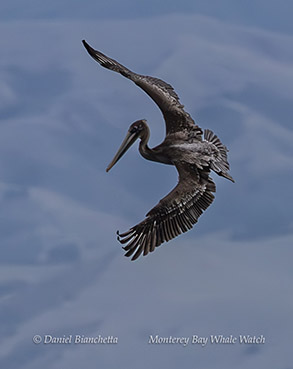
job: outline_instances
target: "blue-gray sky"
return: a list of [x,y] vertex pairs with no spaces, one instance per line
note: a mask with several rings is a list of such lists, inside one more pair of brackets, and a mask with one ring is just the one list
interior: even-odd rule
[[[0,212],[1,246],[0,250],[1,332],[0,365],[5,368],[46,369],[93,367],[154,367],[247,368],[292,369],[291,347],[292,323],[292,257],[293,229],[291,197],[293,160],[292,104],[293,88],[292,1],[221,1],[149,2],[87,1],[81,2],[64,0],[41,4],[37,1],[2,2],[0,6],[1,29],[0,94]],[[87,55],[80,42],[84,38],[95,47],[139,73],[160,77],[173,85],[186,108],[201,127],[212,129],[230,149],[229,158],[235,185],[213,174],[217,187],[216,199],[193,230],[160,247],[152,254],[133,263],[124,257],[115,235],[117,229],[122,231],[137,223],[177,182],[175,169],[141,159],[136,146],[107,174],[105,169],[133,120],[147,118],[151,129],[151,147],[163,140],[164,126],[159,110],[145,94],[129,81],[100,67]],[[196,346],[148,345],[149,334],[167,336],[263,334],[267,339],[265,345]],[[118,345],[34,345],[31,339],[35,334],[60,336],[71,334],[119,336]]]

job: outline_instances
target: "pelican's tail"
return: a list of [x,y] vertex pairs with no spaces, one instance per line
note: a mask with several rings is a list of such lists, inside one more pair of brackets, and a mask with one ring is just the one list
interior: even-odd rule
[[228,150],[225,145],[223,145],[219,138],[210,130],[205,128],[204,133],[204,140],[205,140],[211,143],[216,147],[218,151],[217,152],[213,157],[210,164],[211,165],[211,169],[215,171],[218,175],[222,176],[232,181],[233,182],[235,182],[228,172],[228,171],[230,167],[228,161],[227,154]]

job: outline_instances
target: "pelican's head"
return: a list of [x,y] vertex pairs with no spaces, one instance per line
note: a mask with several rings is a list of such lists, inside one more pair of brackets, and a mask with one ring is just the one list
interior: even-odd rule
[[138,138],[145,139],[147,139],[149,134],[149,130],[147,125],[146,120],[142,119],[144,120],[139,120],[131,124],[129,128],[126,136],[114,157],[110,164],[108,166],[106,170],[108,172],[135,142]]

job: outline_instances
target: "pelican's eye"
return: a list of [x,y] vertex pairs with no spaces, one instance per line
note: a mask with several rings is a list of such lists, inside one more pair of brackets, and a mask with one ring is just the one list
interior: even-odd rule
[[131,126],[129,130],[130,133],[136,133],[142,131],[143,127],[141,124],[136,124],[132,126]]
[[130,133],[136,133],[138,130],[138,126],[136,125],[131,127],[130,126],[130,130],[129,128]]

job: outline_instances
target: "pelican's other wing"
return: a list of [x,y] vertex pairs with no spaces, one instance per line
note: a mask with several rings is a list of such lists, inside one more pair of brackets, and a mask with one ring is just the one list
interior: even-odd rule
[[171,85],[158,78],[148,76],[144,76],[133,72],[113,59],[94,49],[83,39],[83,43],[86,49],[92,58],[98,62],[101,66],[119,73],[131,80],[148,94],[158,106],[162,112],[164,116],[166,124],[166,134],[174,133],[185,128],[190,130],[191,128],[193,129],[198,128],[199,134],[203,134],[201,130],[194,122],[188,113],[183,109],[184,107],[180,102],[178,96]]
[[130,229],[130,230],[122,234],[118,234],[118,239],[120,243],[125,244],[124,249],[128,252],[124,255],[129,257],[133,255],[132,260],[136,260],[141,254],[146,255],[164,242],[166,242],[191,229],[203,212],[212,202],[214,198],[213,192],[216,190],[214,182],[209,178],[209,169],[201,170],[189,165],[180,163],[176,166],[179,173],[179,181],[176,187],[153,208],[149,212],[144,220]]

